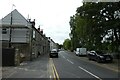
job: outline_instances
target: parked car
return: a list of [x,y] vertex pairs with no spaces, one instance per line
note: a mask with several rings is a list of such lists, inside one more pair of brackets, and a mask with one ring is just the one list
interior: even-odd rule
[[87,54],[86,48],[76,48],[75,54],[78,56],[86,56]]
[[113,61],[113,57],[109,54],[107,54],[101,51],[90,51],[87,55],[88,59],[90,60],[94,60],[98,62],[112,62]]
[[58,59],[58,50],[56,49],[52,49],[49,55],[51,57],[57,57]]
[[58,49],[58,52],[62,50],[60,49]]

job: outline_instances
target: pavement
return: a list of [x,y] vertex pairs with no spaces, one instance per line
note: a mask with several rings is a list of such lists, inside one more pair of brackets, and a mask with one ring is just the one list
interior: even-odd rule
[[20,64],[20,66],[12,67],[14,66],[8,67],[2,67],[2,78],[49,78],[49,68],[48,70],[49,66],[49,61],[48,63],[49,59],[47,54],[42,56],[41,56],[36,59],[35,59],[32,61],[25,61]]
[[[90,62],[91,63],[99,66],[102,67],[112,70],[116,72],[120,72],[120,59],[113,59],[113,62],[111,63],[98,63],[94,61],[90,60],[89,61],[87,57],[81,57],[75,56],[82,60],[88,62]],[[75,55],[75,53],[73,52],[68,51],[68,53],[72,54],[70,55]]]

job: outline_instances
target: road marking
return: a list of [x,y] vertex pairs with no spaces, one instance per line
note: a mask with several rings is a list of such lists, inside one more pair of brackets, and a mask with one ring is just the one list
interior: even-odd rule
[[65,56],[61,55],[64,59],[65,59]]
[[56,78],[58,80],[60,80],[59,76],[56,69],[54,64],[53,63],[53,68],[55,72]]
[[52,76],[50,75],[54,80],[56,80],[56,79],[53,67],[53,62],[52,58],[49,58],[50,60],[49,59],[50,63],[50,67],[52,68],[50,68],[52,72]]
[[102,79],[90,72],[83,68],[79,66],[78,65],[79,68],[88,73],[94,77],[100,80],[102,80]]
[[52,78],[51,74],[50,77],[51,78]]
[[64,55],[63,58],[65,59]]
[[55,66],[53,62],[52,58],[50,58],[52,70],[54,80],[60,80],[60,79]]
[[23,70],[28,71],[28,69],[26,68]]
[[54,80],[56,80],[55,72],[54,71],[53,66],[52,68],[53,76]]
[[75,64],[73,62],[68,59],[66,60],[72,64]]
[[8,76],[6,77],[9,78],[18,71],[15,71]]

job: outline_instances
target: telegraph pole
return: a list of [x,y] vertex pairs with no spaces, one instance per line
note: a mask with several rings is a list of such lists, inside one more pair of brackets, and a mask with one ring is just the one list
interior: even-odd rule
[[11,35],[12,31],[11,26],[12,28],[12,21],[13,23],[12,18],[12,12],[11,10],[11,14],[10,23],[10,35],[9,44],[9,48],[11,48]]
[[16,5],[12,4],[12,7],[10,20],[10,33],[9,44],[9,48],[11,48],[11,38],[12,30],[13,18],[13,13],[12,15],[13,10],[12,12],[14,6]]

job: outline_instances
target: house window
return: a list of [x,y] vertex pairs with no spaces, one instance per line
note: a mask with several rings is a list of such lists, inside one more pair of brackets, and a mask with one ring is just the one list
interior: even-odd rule
[[33,31],[33,38],[35,38],[35,31]]
[[7,34],[7,29],[5,28],[2,29],[2,34]]

